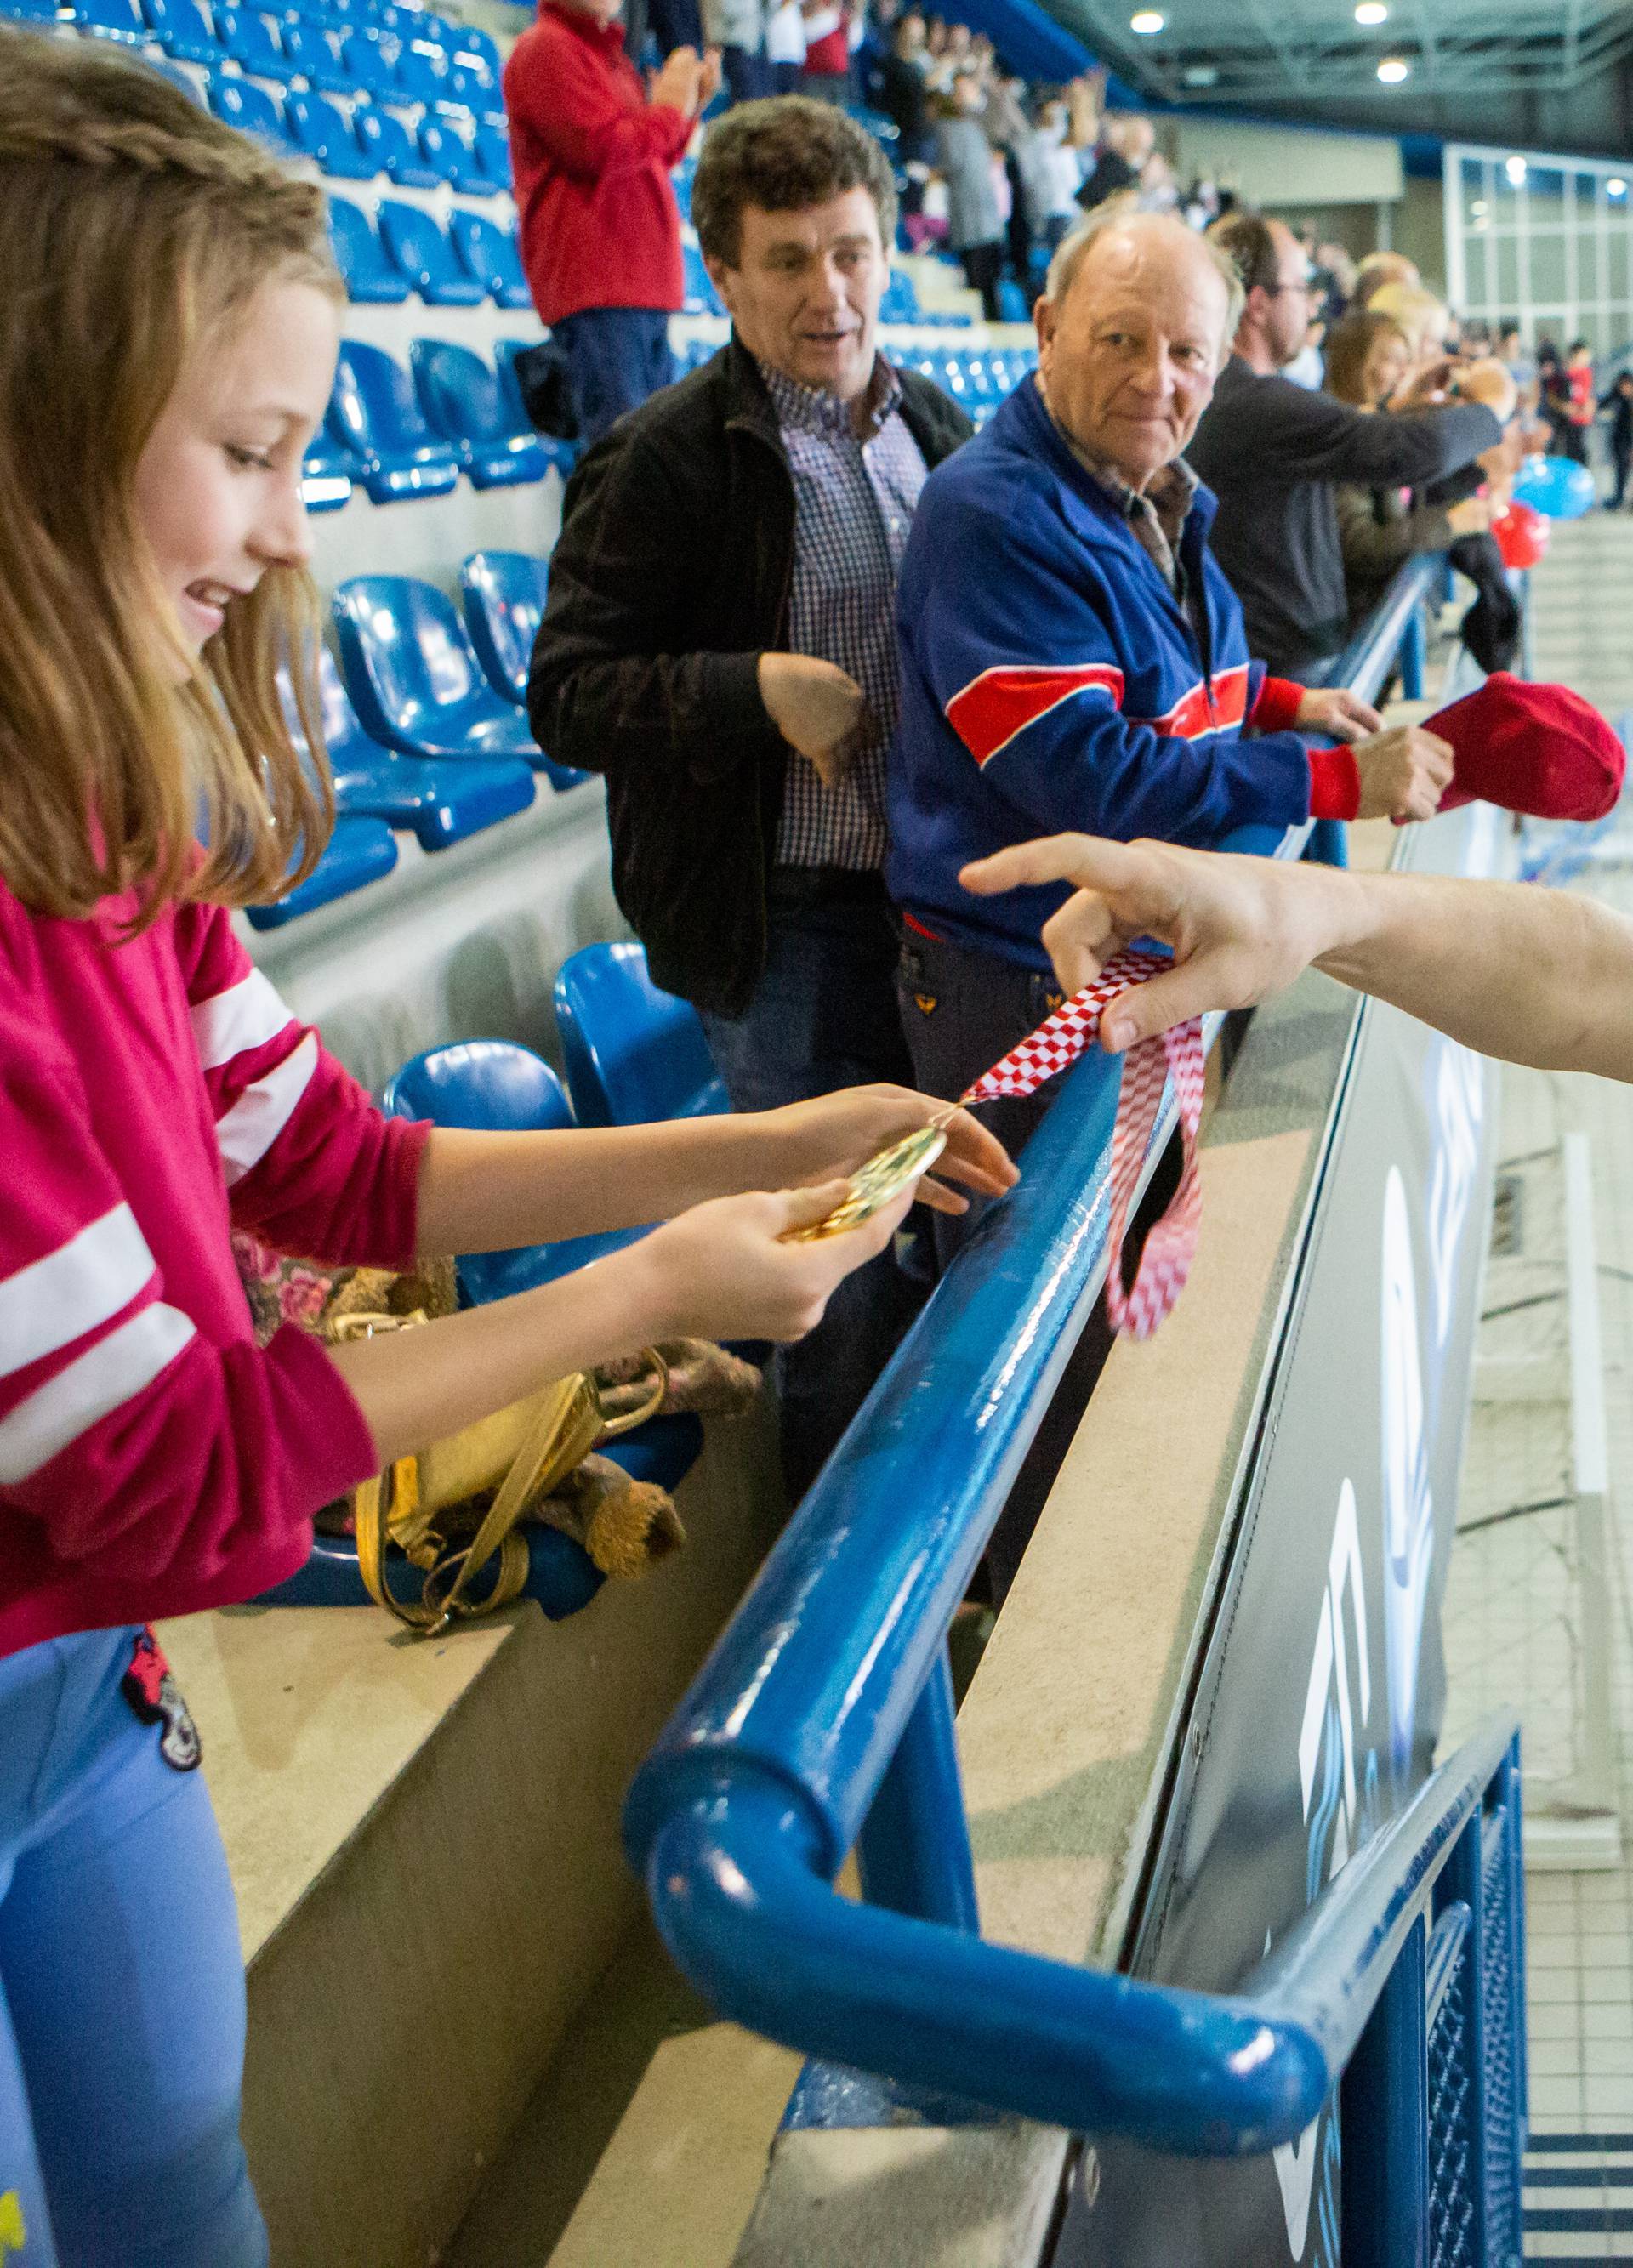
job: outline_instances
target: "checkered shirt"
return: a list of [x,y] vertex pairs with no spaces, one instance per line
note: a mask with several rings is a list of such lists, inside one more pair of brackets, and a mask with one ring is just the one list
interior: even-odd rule
[[900,563],[927,468],[900,413],[901,388],[896,372],[882,357],[876,361],[862,436],[853,431],[850,407],[827,393],[805,388],[764,363],[758,364],[773,404],[794,482],[797,513],[788,638],[790,650],[832,661],[856,680],[866,699],[870,727],[848,774],[837,788],[825,788],[810,762],[790,749],[776,858],[780,865],[868,871],[881,866],[886,847],[884,761],[896,728],[899,696],[895,597]]

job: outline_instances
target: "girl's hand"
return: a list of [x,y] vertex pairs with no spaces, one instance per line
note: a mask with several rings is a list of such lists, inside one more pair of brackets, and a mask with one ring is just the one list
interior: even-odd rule
[[[793,1187],[852,1173],[888,1144],[945,1116],[948,1106],[907,1088],[882,1084],[849,1089],[763,1114],[761,1123],[773,1142],[779,1177]],[[955,1110],[946,1121],[947,1145],[937,1163],[937,1171],[987,1197],[1002,1195],[1018,1181],[1018,1172],[998,1140],[965,1110]],[[957,1215],[968,1210],[968,1200],[937,1178],[927,1177],[920,1183],[918,1196],[933,1209]]]
[[1322,734],[1350,746],[1383,730],[1383,719],[1376,710],[1347,688],[1306,688],[1295,720],[1297,729]]
[[656,1341],[673,1337],[800,1339],[817,1324],[834,1290],[849,1273],[884,1250],[914,1198],[910,1189],[859,1226],[822,1240],[795,1244],[779,1241],[789,1230],[818,1222],[844,1201],[847,1183],[831,1180],[808,1189],[735,1196],[697,1205],[587,1272],[626,1278],[632,1329]]

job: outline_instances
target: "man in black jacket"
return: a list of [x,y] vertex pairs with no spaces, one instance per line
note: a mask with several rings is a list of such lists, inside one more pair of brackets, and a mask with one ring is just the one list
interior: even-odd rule
[[1421,487],[1442,477],[1496,445],[1517,402],[1512,379],[1499,363],[1476,364],[1458,371],[1455,401],[1428,407],[1447,383],[1448,365],[1422,372],[1398,409],[1367,414],[1279,375],[1304,343],[1312,284],[1307,254],[1285,224],[1241,211],[1216,223],[1208,233],[1235,261],[1247,297],[1234,347],[1186,453],[1190,466],[1219,498],[1211,546],[1243,605],[1250,647],[1276,675],[1317,684],[1345,644],[1348,610],[1334,485]]
[[[787,98],[736,107],[709,136],[693,187],[692,213],[709,270],[734,320],[734,338],[709,364],[623,421],[581,460],[570,483],[529,681],[529,713],[543,746],[607,777],[615,890],[659,984],[698,1005],[735,1108],[765,1109],[854,1083],[913,1080],[895,998],[896,932],[883,886],[883,766],[899,697],[893,609],[897,571],[925,473],[967,438],[970,422],[936,387],[879,357],[874,341],[895,219],[894,181],[876,141],[836,107]],[[890,1353],[919,1298],[888,1254],[849,1279],[818,1329],[782,1360],[783,1448],[791,1496],[806,1487]]]

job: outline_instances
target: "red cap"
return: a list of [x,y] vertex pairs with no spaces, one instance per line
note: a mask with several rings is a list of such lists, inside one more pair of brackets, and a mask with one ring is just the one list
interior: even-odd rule
[[1566,687],[1530,683],[1496,671],[1470,695],[1426,719],[1426,727],[1450,743],[1454,750],[1454,777],[1438,807],[1444,811],[1481,799],[1518,813],[1554,820],[1587,821],[1602,817],[1615,806],[1622,791],[1627,756],[1621,738],[1591,704]]

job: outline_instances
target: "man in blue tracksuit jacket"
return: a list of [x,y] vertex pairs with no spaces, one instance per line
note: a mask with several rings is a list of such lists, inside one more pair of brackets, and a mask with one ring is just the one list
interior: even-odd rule
[[[1040,368],[926,484],[903,563],[898,600],[903,698],[887,778],[889,889],[905,924],[898,990],[919,1085],[953,1096],[1059,1003],[1038,933],[1064,889],[977,899],[959,886],[964,863],[1034,836],[1072,830],[1211,846],[1244,827],[1261,829],[1266,850],[1309,817],[1429,816],[1450,773],[1450,749],[1421,730],[1379,731],[1376,713],[1343,689],[1309,689],[1272,678],[1248,654],[1240,607],[1207,546],[1215,504],[1179,454],[1211,394],[1241,300],[1223,257],[1178,222],[1149,216],[1081,224],[1060,248],[1039,312]],[[994,1130],[1018,1148],[1050,1098],[992,1106]],[[1349,746],[1312,745],[1310,736],[1337,735]]]

